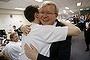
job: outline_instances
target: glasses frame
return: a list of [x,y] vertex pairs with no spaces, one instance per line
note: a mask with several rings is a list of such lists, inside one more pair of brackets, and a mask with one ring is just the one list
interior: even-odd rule
[[52,15],[57,14],[57,13],[45,12],[38,12],[41,14]]

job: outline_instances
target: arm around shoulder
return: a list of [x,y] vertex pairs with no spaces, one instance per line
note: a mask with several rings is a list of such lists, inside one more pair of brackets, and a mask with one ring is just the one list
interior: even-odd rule
[[62,23],[67,26],[68,26],[68,31],[67,35],[70,36],[75,36],[79,35],[81,31],[78,27],[73,24],[69,22],[61,21],[61,23]]

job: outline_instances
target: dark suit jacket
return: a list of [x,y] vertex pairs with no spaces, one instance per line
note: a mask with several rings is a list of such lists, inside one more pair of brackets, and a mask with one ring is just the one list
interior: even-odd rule
[[85,41],[86,39],[86,44],[90,44],[90,28],[88,28],[86,32],[86,38]]
[[[51,44],[50,51],[50,57],[42,56],[44,55],[39,54],[37,60],[70,60],[70,56],[71,48],[71,36],[67,36],[66,40],[64,41],[55,42]],[[56,19],[57,25],[56,23],[56,27],[61,26],[65,26],[57,20]]]

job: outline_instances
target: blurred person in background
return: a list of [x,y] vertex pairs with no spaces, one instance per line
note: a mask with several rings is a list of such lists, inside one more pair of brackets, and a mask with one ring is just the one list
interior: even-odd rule
[[[22,34],[22,33],[19,29],[19,27],[17,30],[16,27],[17,26],[13,25],[14,32],[17,32],[20,40],[21,40]],[[21,24],[20,28],[21,26],[22,26]]]
[[11,42],[10,40],[9,43],[3,48],[2,53],[6,55],[7,56],[8,56],[13,60],[18,60],[19,56],[20,56],[21,50],[22,49],[21,46],[21,42],[19,40],[18,34],[15,32],[10,34],[10,38]]

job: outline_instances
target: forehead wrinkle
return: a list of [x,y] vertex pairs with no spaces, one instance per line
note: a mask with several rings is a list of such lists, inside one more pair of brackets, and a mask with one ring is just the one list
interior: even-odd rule
[[[55,7],[54,5],[48,5],[46,6],[43,6],[40,10],[40,11],[45,12],[55,12],[56,14]],[[49,6],[49,10],[48,7],[48,6]],[[53,8],[50,8],[51,7]]]

